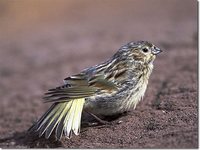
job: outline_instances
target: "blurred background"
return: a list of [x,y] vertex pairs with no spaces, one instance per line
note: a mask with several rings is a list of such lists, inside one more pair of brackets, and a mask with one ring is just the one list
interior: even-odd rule
[[[104,61],[110,57],[123,45],[131,41],[146,40],[153,43],[164,51],[155,62],[155,70],[150,81],[151,88],[147,91],[148,100],[144,100],[138,110],[149,110],[155,113],[155,110],[150,107],[159,88],[161,88],[164,81],[170,83],[172,93],[178,89],[185,89],[183,93],[187,91],[197,91],[197,34],[197,1],[193,0],[74,0],[0,0],[0,95],[1,99],[0,103],[0,138],[18,132],[23,132],[42,114],[49,104],[42,104],[42,100],[43,93],[48,89],[60,85],[65,77],[79,72],[83,69]],[[175,136],[158,142],[152,141],[145,144],[138,145],[136,138],[134,143],[129,143],[128,147],[154,147],[159,146],[178,147],[188,147],[197,146],[197,139],[196,135],[197,131],[197,110],[196,99],[197,95],[193,93],[193,98],[189,101],[178,104],[176,99],[170,98],[175,105],[171,106],[180,106],[187,110],[185,105],[193,107],[187,109],[192,115],[193,121],[190,128],[188,122],[184,122],[185,127],[192,129],[189,141],[178,141],[182,135]],[[8,142],[7,147],[20,147],[16,140],[15,146]],[[5,142],[0,142],[0,146],[5,147]],[[176,130],[178,130],[180,122],[177,122]],[[173,129],[168,128],[166,134]],[[163,144],[169,139],[168,144]],[[165,133],[159,132],[161,136]],[[184,74],[184,78],[179,76]],[[176,98],[181,100],[181,96]],[[159,136],[154,139],[160,139]],[[179,115],[185,114],[183,112]]]
[[[76,72],[85,67],[90,66],[104,60],[109,57],[122,45],[130,41],[145,40],[152,41],[155,45],[161,42],[162,46],[171,45],[186,45],[197,39],[197,2],[194,0],[190,1],[186,0],[164,0],[166,1],[158,0],[87,0],[27,0],[0,0],[0,34],[1,58],[0,63],[9,70],[17,69],[19,72],[20,67],[13,67],[13,62],[18,65],[24,70],[28,67],[27,62],[32,67],[50,67],[54,64],[64,65],[66,68],[57,67],[67,74],[72,65],[82,61],[71,71]],[[83,63],[81,58],[86,58]]]
[[[17,36],[22,33],[27,32],[49,32],[49,34],[54,31],[54,32],[65,31],[66,34],[70,34],[66,31],[71,31],[71,35],[74,32],[81,27],[81,33],[76,33],[78,34],[85,33],[86,38],[90,35],[96,33],[102,34],[108,32],[117,35],[119,31],[123,33],[132,33],[131,38],[137,39],[144,38],[146,39],[152,36],[158,36],[157,34],[163,35],[163,31],[172,32],[171,26],[180,31],[184,27],[177,27],[175,22],[193,21],[197,16],[197,2],[185,0],[182,1],[178,0],[173,1],[169,0],[164,1],[160,0],[127,0],[123,1],[119,0],[79,0],[74,1],[72,0],[32,0],[1,0],[0,3],[1,19],[0,23],[1,31],[5,35],[2,37],[13,36]],[[155,33],[147,36],[139,33],[157,29],[162,33]]]

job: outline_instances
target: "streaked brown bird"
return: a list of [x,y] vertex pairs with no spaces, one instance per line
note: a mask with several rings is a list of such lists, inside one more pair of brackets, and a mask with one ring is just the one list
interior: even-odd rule
[[55,135],[58,140],[60,140],[63,134],[70,139],[73,132],[77,136],[80,132],[80,128],[82,111],[86,111],[95,115],[110,116],[122,113],[131,109],[134,109],[138,103],[143,97],[148,84],[148,80],[153,68],[153,62],[157,56],[161,51],[158,47],[146,41],[139,41],[137,42],[131,42],[123,46],[108,60],[102,63],[86,69],[77,74],[64,79],[64,85],[49,90],[45,95],[45,102],[49,102],[53,104],[47,111],[28,131],[37,132],[41,136],[45,133],[45,138],[49,138],[53,131],[55,130]]

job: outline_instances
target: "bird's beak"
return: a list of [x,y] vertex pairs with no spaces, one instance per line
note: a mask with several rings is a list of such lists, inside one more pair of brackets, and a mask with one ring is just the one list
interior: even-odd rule
[[152,50],[152,54],[156,55],[162,52],[162,50],[156,47],[153,49]]

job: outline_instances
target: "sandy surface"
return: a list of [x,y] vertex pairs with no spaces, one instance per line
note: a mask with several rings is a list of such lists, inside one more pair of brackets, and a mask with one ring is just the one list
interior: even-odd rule
[[[60,0],[55,4],[50,0],[46,7],[45,2],[31,1],[31,6],[24,1],[20,1],[10,4],[5,1],[1,1],[0,5],[2,9],[0,27],[1,36],[0,41],[0,113],[0,147],[5,148],[42,148],[46,147],[87,148],[198,148],[197,81],[197,2],[193,0],[167,0],[163,1],[155,0],[144,0],[102,1],[98,0],[92,1],[64,1]],[[70,140],[63,138],[61,142],[56,142],[52,137],[49,141],[41,138],[27,136],[26,131],[44,112],[49,106],[49,104],[43,104],[42,99],[43,93],[48,89],[60,85],[65,77],[78,72],[85,68],[96,64],[103,61],[108,58],[122,45],[130,41],[136,41],[139,40],[146,40],[150,41],[165,51],[155,61],[155,67],[150,79],[147,91],[143,100],[139,104],[136,109],[121,117],[114,121],[123,121],[122,123],[109,126],[83,127],[80,136],[73,136]]]

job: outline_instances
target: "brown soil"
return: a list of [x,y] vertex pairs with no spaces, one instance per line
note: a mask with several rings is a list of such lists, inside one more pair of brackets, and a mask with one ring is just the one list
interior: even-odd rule
[[[59,1],[55,5],[51,0],[47,6],[44,4],[39,5],[40,1],[29,1],[33,4],[29,5],[25,0],[22,6],[23,1],[13,4],[8,1],[1,1],[1,20],[0,25],[1,29],[0,48],[0,95],[1,99],[0,104],[0,147],[5,148],[37,148],[52,147],[56,148],[60,147],[73,148],[198,148],[198,130],[197,75],[197,2],[193,0],[176,0],[172,1],[150,0],[127,0],[119,1],[115,0],[103,1],[98,0],[92,1]],[[122,121],[122,123],[111,126],[105,126],[83,127],[80,136],[73,136],[70,140],[63,138],[61,142],[57,142],[52,138],[48,140],[27,135],[26,132],[33,122],[40,117],[49,106],[49,104],[43,104],[42,99],[43,93],[48,89],[56,86],[62,84],[62,79],[72,74],[77,73],[85,68],[96,64],[110,57],[119,47],[128,41],[149,40],[165,51],[155,61],[154,70],[150,78],[148,88],[144,98],[139,104],[136,109],[122,116],[113,122]]]

